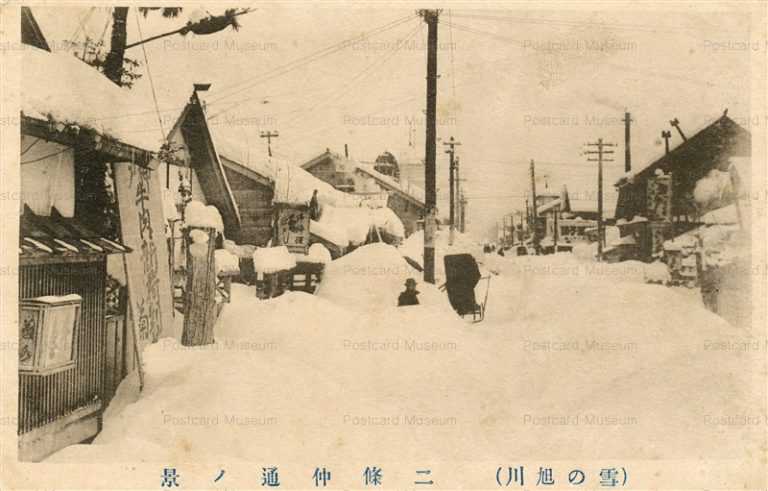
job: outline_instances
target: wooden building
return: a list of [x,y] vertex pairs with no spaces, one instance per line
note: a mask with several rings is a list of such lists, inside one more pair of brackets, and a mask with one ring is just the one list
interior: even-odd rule
[[[399,217],[405,228],[405,234],[408,236],[419,229],[419,225],[423,220],[426,207],[424,197],[424,191],[416,186],[411,185],[395,177],[399,176],[391,162],[379,162],[370,165],[347,159],[327,150],[325,152],[303,164],[302,168],[341,191],[354,194],[372,200],[381,200]],[[392,175],[387,175],[377,170],[376,166],[382,170],[386,168],[391,170]]]
[[142,101],[113,84],[99,72],[69,54],[44,51],[39,29],[27,26],[25,37],[30,44],[22,53],[21,68],[26,81],[21,88],[21,147],[20,156],[21,194],[19,238],[19,344],[18,453],[21,461],[38,461],[68,445],[91,440],[100,430],[101,416],[118,384],[128,372],[139,367],[142,343],[154,342],[170,324],[170,289],[162,230],[152,241],[153,227],[163,220],[157,211],[161,198],[152,178],[157,164],[155,150],[160,147],[161,137],[129,130],[137,128],[156,130],[157,121],[151,112],[131,117],[143,108]]
[[[701,225],[700,217],[701,211],[694,200],[693,193],[697,182],[709,174],[711,170],[729,171],[730,163],[733,158],[748,158],[751,154],[751,138],[749,132],[728,117],[726,113],[690,136],[676,147],[644,167],[626,174],[615,183],[619,193],[615,214],[622,236],[633,235],[638,246],[638,259],[648,261],[661,253],[664,242]],[[736,170],[741,181],[749,182],[750,168],[745,167]],[[734,196],[726,199],[736,200]]]
[[[186,192],[190,194],[191,199],[217,208],[222,218],[225,237],[239,241],[242,222],[240,211],[222,161],[210,130],[203,104],[198,94],[199,86],[196,86],[187,104],[167,136],[167,140],[175,149],[176,161],[169,163],[162,162],[157,172],[164,177],[166,187],[180,199],[179,194]],[[181,191],[188,186],[189,190]]]

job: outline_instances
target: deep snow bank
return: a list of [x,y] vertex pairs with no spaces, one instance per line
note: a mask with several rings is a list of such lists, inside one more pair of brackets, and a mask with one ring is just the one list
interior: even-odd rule
[[418,283],[417,289],[420,293],[420,307],[450,309],[445,293],[439,291],[435,286],[422,281],[423,273],[418,272],[405,261],[397,248],[383,243],[374,243],[359,248],[348,254],[326,265],[323,280],[317,292],[317,296],[349,309],[361,311],[374,310],[378,311],[397,306],[398,294],[405,289],[404,285],[406,278],[414,278]]

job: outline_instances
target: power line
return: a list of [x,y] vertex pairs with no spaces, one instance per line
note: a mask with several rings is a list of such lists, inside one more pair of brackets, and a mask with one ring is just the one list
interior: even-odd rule
[[456,97],[455,73],[454,54],[453,29],[451,24],[452,18],[452,12],[449,8],[448,12],[449,22],[449,41],[451,68],[451,72],[452,94],[455,99]]
[[243,85],[243,87],[237,89],[227,94],[223,95],[208,102],[209,105],[216,104],[222,100],[233,96],[251,88],[265,81],[284,74],[295,69],[347,48],[355,43],[363,40],[370,36],[373,36],[392,29],[411,20],[414,16],[410,14],[370,30],[353,38],[347,39],[299,58],[274,69],[268,71],[263,75],[249,81],[243,81],[232,85],[225,90]]
[[[145,62],[155,109],[158,119],[162,139],[165,140],[166,136],[158,102],[149,62],[144,43],[142,42],[141,46]],[[143,37],[140,24],[139,14],[138,10],[135,10],[137,28],[139,35],[139,40],[142,41]]]
[[[457,13],[455,17],[471,19],[487,20],[529,25],[533,24],[557,27],[578,27],[601,28],[612,30],[634,30],[644,32],[659,33],[659,32],[676,34],[685,30],[698,30],[700,27],[692,26],[684,26],[678,25],[668,28],[661,28],[657,25],[631,24],[626,24],[613,22],[609,23],[605,22],[587,21],[532,18],[528,17],[518,17],[503,15],[497,16],[484,14],[467,14]],[[720,30],[720,32],[733,32],[726,30]]]
[[[300,58],[282,66],[269,71],[259,79],[255,81],[249,86],[207,102],[209,106],[219,102],[224,99],[248,89],[255,85],[280,76],[307,64],[318,60],[352,45],[354,42],[358,42],[368,36],[376,35],[401,25],[412,19],[414,15],[408,15],[390,22],[384,25],[340,42],[306,56]],[[114,120],[145,115],[156,112],[154,109],[150,111],[140,111],[133,113],[122,114],[90,119],[84,122]],[[164,113],[177,112],[182,110],[186,106],[179,106],[160,110]],[[255,97],[250,97],[234,101],[233,107],[253,99]],[[249,81],[243,81],[228,87],[231,88]],[[211,118],[216,116],[231,109],[231,107],[211,117]],[[335,48],[331,52],[323,53],[331,48]],[[270,75],[276,71],[281,72]],[[315,58],[306,60],[314,56]]]
[[[407,42],[423,29],[423,25],[419,23],[416,28],[410,31],[402,38],[397,40],[392,51],[385,57],[375,60],[351,78],[347,84],[338,91],[336,95],[322,100],[308,109],[308,112],[313,112],[319,107],[332,103],[347,94],[349,89],[358,81],[363,79],[377,68],[381,68],[387,62],[405,46]],[[289,126],[303,117],[299,117],[287,122]]]

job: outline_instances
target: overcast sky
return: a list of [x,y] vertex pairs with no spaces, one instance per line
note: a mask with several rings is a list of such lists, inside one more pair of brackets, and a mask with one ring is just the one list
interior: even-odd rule
[[[618,144],[615,163],[606,165],[606,190],[613,192],[612,182],[623,172],[624,108],[632,112],[632,162],[638,168],[663,151],[659,132],[676,116],[688,135],[729,108],[729,115],[749,128],[764,131],[765,118],[750,111],[750,56],[765,57],[765,34],[750,34],[750,16],[738,13],[692,13],[690,8],[665,13],[624,9],[589,12],[455,9],[442,11],[439,29],[438,136],[443,141],[453,136],[463,144],[458,148],[469,206],[469,228],[486,232],[503,214],[520,208],[529,185],[528,162],[534,158],[538,171],[555,188],[566,183],[572,191],[595,189],[596,169],[581,154],[585,142],[601,138]],[[265,7],[240,18],[242,29],[200,37],[175,35],[145,45],[166,133],[188,98],[194,82],[212,82],[207,111],[229,136],[266,155],[266,142],[258,137],[261,130],[278,130],[281,136],[272,143],[277,154],[300,163],[329,148],[342,153],[346,142],[354,159],[371,160],[388,149],[403,163],[423,159],[426,55],[426,24],[410,9],[307,7]],[[103,38],[108,46],[111,14],[107,8],[32,8],[49,42],[59,49],[66,39]],[[177,28],[198,12],[187,8],[178,19],[165,19],[155,12],[139,19],[132,10],[128,22],[129,43],[144,38]],[[440,141],[437,156],[441,215],[447,213],[447,156]],[[140,62],[143,75],[132,90],[143,95],[151,109],[152,97],[142,48],[130,48],[128,56]],[[288,65],[294,70],[280,70],[284,65],[370,31],[382,31],[312,61]],[[681,141],[673,129],[672,146]],[[224,9],[211,5],[210,12],[218,14]],[[147,129],[162,134],[159,127]]]

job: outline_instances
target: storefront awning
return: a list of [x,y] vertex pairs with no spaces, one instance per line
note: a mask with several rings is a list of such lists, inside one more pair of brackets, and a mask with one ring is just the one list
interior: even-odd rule
[[64,218],[54,207],[50,216],[43,216],[35,214],[26,206],[20,219],[19,253],[21,258],[31,258],[43,256],[50,256],[73,257],[91,255],[120,254],[132,252],[130,248],[119,242],[102,237],[90,230],[76,218]]

